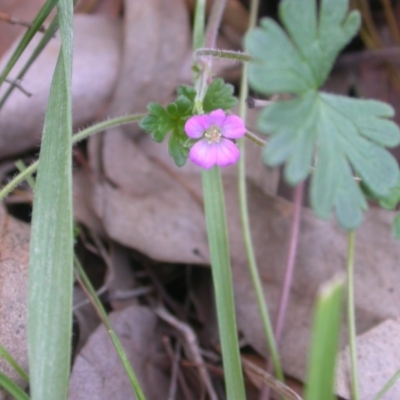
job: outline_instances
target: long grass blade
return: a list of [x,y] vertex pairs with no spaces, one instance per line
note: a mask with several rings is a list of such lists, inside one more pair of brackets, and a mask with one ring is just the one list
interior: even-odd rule
[[217,166],[213,168],[202,172],[205,212],[213,280],[215,294],[219,331],[222,350],[223,365],[226,384],[227,398],[230,400],[245,400],[245,394],[238,339],[235,312],[231,268],[226,217],[225,208],[224,195],[220,170]]
[[118,337],[113,329],[107,314],[92,285],[80,263],[77,257],[75,257],[76,273],[77,279],[87,294],[97,313],[106,327],[115,348],[131,384],[133,390],[138,400],[146,400],[137,378],[133,370],[128,358]]
[[71,157],[72,153],[71,82],[72,58],[72,23],[73,3],[69,0],[58,0],[58,16],[61,33],[61,47],[53,78],[45,120],[33,208],[30,260],[28,308],[28,341],[31,397],[35,400],[52,399],[63,399],[67,397],[70,366],[72,315],[73,251],[72,198],[72,178]]

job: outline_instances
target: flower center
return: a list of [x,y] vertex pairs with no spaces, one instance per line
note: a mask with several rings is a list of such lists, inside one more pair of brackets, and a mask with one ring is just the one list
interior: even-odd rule
[[208,143],[210,144],[215,143],[219,143],[220,139],[222,135],[219,128],[215,126],[212,126],[206,131],[204,136],[208,139]]

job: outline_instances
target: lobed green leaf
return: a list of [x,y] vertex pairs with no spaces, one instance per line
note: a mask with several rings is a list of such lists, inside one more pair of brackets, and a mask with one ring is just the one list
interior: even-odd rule
[[391,107],[381,102],[355,99],[312,91],[293,99],[274,103],[262,111],[259,122],[260,131],[271,134],[269,144],[264,150],[264,160],[267,165],[274,166],[285,163],[285,178],[291,184],[297,184],[306,178],[315,163],[315,168],[311,184],[311,204],[319,217],[327,218],[334,207],[340,223],[345,229],[353,229],[362,222],[362,211],[368,206],[357,181],[352,176],[358,174],[365,184],[376,196],[387,196],[399,180],[399,171],[396,159],[381,145],[394,146],[400,142],[400,132],[398,126],[386,119],[394,114]]
[[245,47],[247,52],[258,61],[249,65],[249,82],[257,91],[267,94],[283,93],[300,94],[319,88],[325,81],[339,52],[352,38],[360,28],[360,16],[357,10],[347,15],[348,0],[322,0],[318,14],[315,0],[283,0],[279,9],[279,13],[284,29],[272,19],[266,18],[261,21],[260,27],[249,32],[245,39]]
[[139,125],[143,130],[150,133],[154,141],[158,142],[162,142],[167,134],[172,128],[172,122],[170,117],[168,113],[160,104],[155,102],[150,102],[147,107],[149,114],[143,118]]
[[219,109],[228,110],[235,106],[237,100],[233,95],[234,91],[234,87],[230,84],[226,84],[223,79],[219,78],[214,79],[208,87],[206,94],[203,101],[203,108],[205,113],[209,113],[214,110]]
[[[186,85],[180,85],[177,90],[178,96],[175,101],[169,104],[166,108],[162,107],[159,103],[153,102],[148,105],[149,114],[143,118],[140,124],[141,129],[150,133],[154,141],[161,142],[166,138],[167,134],[171,132],[169,140],[169,153],[174,160],[175,164],[180,167],[185,164],[188,156],[189,149],[188,147],[189,139],[184,131],[184,125],[187,119],[193,115],[194,103],[196,92],[194,88]],[[213,81],[209,86],[203,104],[204,111],[207,113],[219,108],[227,110],[235,105],[236,100],[233,96],[234,89],[232,85],[226,84],[223,80],[218,78]]]

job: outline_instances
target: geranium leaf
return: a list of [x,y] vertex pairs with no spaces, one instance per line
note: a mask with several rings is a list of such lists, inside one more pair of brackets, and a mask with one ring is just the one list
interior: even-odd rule
[[219,109],[227,110],[231,108],[236,104],[236,100],[233,95],[234,91],[234,87],[230,84],[226,84],[223,79],[217,78],[211,82],[211,83],[208,87],[203,103],[203,108],[205,113],[209,113],[214,110]]
[[315,0],[282,0],[279,10],[279,14],[287,33],[272,19],[266,18],[261,21],[261,26],[248,34],[245,40],[246,51],[258,61],[249,65],[249,77],[250,83],[259,92],[267,94],[285,93],[300,94],[311,89],[317,89],[322,85],[327,77],[340,50],[348,43],[358,30],[360,25],[360,17],[358,11],[353,11],[347,16],[348,0],[322,0],[318,17]]
[[147,109],[148,107],[149,114],[143,118],[139,125],[145,131],[150,133],[154,141],[158,142],[162,142],[167,134],[172,128],[172,122],[171,118],[166,110],[159,104],[154,102],[148,104]]
[[245,41],[246,49],[257,61],[249,67],[249,80],[255,90],[267,94],[287,93],[293,95],[289,100],[276,101],[262,111],[259,122],[260,131],[271,135],[268,145],[264,150],[264,161],[267,165],[276,166],[285,163],[285,177],[289,184],[295,185],[304,180],[313,169],[310,193],[311,204],[319,217],[328,218],[332,210],[336,211],[339,222],[346,229],[355,229],[362,222],[362,211],[368,206],[356,176],[360,178],[365,186],[377,197],[388,196],[399,180],[399,170],[396,160],[384,147],[394,147],[400,143],[400,132],[398,126],[389,119],[395,114],[391,106],[378,101],[356,99],[324,93],[317,90],[325,81],[339,52],[355,34],[360,24],[359,14],[355,11],[347,14],[349,0],[322,0],[318,9],[316,0],[282,0],[279,12],[285,30],[271,19],[263,19],[261,26],[248,34]]
[[186,162],[188,157],[189,149],[186,145],[187,140],[188,142],[188,137],[183,133],[183,129],[176,129],[171,135],[168,143],[169,153],[172,158],[177,166],[179,167],[183,166]]

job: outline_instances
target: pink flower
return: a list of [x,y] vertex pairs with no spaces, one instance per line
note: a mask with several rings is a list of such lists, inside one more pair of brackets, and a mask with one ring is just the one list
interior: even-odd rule
[[237,116],[233,115],[227,116],[221,108],[212,112],[208,115],[197,115],[188,119],[185,125],[185,131],[188,136],[193,139],[200,139],[191,148],[189,154],[189,159],[194,163],[208,170],[215,165],[222,166],[232,165],[238,161],[240,154],[236,144],[230,139],[238,139],[245,135],[246,129],[243,120]]

